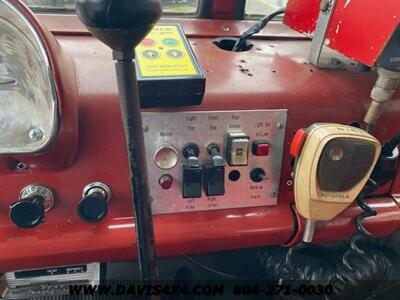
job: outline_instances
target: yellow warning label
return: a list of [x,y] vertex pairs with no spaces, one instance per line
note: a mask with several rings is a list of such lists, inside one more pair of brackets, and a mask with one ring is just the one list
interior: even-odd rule
[[187,41],[183,36],[183,32],[180,31],[179,25],[156,25],[153,29],[143,41],[136,47],[136,59],[138,63],[138,67],[141,77],[168,77],[191,76],[200,75],[196,67],[191,53],[188,48]]

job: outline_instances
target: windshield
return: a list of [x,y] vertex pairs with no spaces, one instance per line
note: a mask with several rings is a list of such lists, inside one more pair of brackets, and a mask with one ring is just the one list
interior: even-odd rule
[[[75,8],[75,0],[23,0],[29,7],[35,11],[44,12],[74,12]],[[162,0],[163,13],[170,14],[195,14],[198,9],[198,4],[199,0]]]
[[247,16],[253,16],[268,15],[281,8],[285,7],[287,3],[287,0],[247,0],[246,3],[246,10],[245,12]]

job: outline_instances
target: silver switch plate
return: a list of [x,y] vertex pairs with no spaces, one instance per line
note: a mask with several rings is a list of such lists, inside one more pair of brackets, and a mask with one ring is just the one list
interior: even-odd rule
[[[287,110],[283,109],[275,110],[250,110],[216,111],[164,112],[146,112],[142,113],[145,132],[146,154],[148,165],[149,182],[151,190],[153,214],[168,214],[182,212],[202,211],[277,205],[278,199],[286,124],[287,120]],[[226,159],[226,142],[227,134],[242,132],[249,136],[251,143],[256,140],[265,140],[271,145],[271,154],[267,157],[258,157],[249,152],[248,165],[244,166],[234,166],[226,165],[225,170],[225,196],[207,197],[204,191],[204,186],[200,198],[182,198],[182,165],[185,161],[182,152],[183,147],[190,142],[196,143],[200,149],[199,159],[202,166],[211,159],[206,147],[211,143],[216,143],[221,147],[220,151]],[[154,160],[154,155],[160,147],[166,143],[178,151],[178,162],[173,168],[166,170],[160,169]],[[250,173],[253,168],[263,168],[269,179],[256,183],[251,180]],[[173,178],[173,186],[165,191],[159,184],[159,178],[168,174]],[[240,172],[240,178],[234,182],[229,178],[230,172]]]

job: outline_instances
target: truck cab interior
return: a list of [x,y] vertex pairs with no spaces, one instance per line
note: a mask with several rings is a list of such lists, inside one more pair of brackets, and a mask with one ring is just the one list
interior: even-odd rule
[[400,178],[399,174],[400,114],[400,3],[396,0],[217,0],[0,0],[0,297],[8,299],[237,299],[397,299],[400,288]]

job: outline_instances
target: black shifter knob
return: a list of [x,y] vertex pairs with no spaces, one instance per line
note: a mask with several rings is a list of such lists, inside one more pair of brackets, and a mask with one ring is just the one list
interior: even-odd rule
[[35,196],[28,198],[23,199],[15,203],[10,206],[10,217],[13,222],[19,227],[28,229],[33,228],[44,222],[44,213],[45,215],[44,203],[45,199],[41,196]]
[[88,28],[93,35],[106,44],[113,50],[122,52],[132,50],[148,34],[159,19],[161,15],[161,8],[160,1],[156,0],[76,0],[76,7],[77,13],[80,19]]

